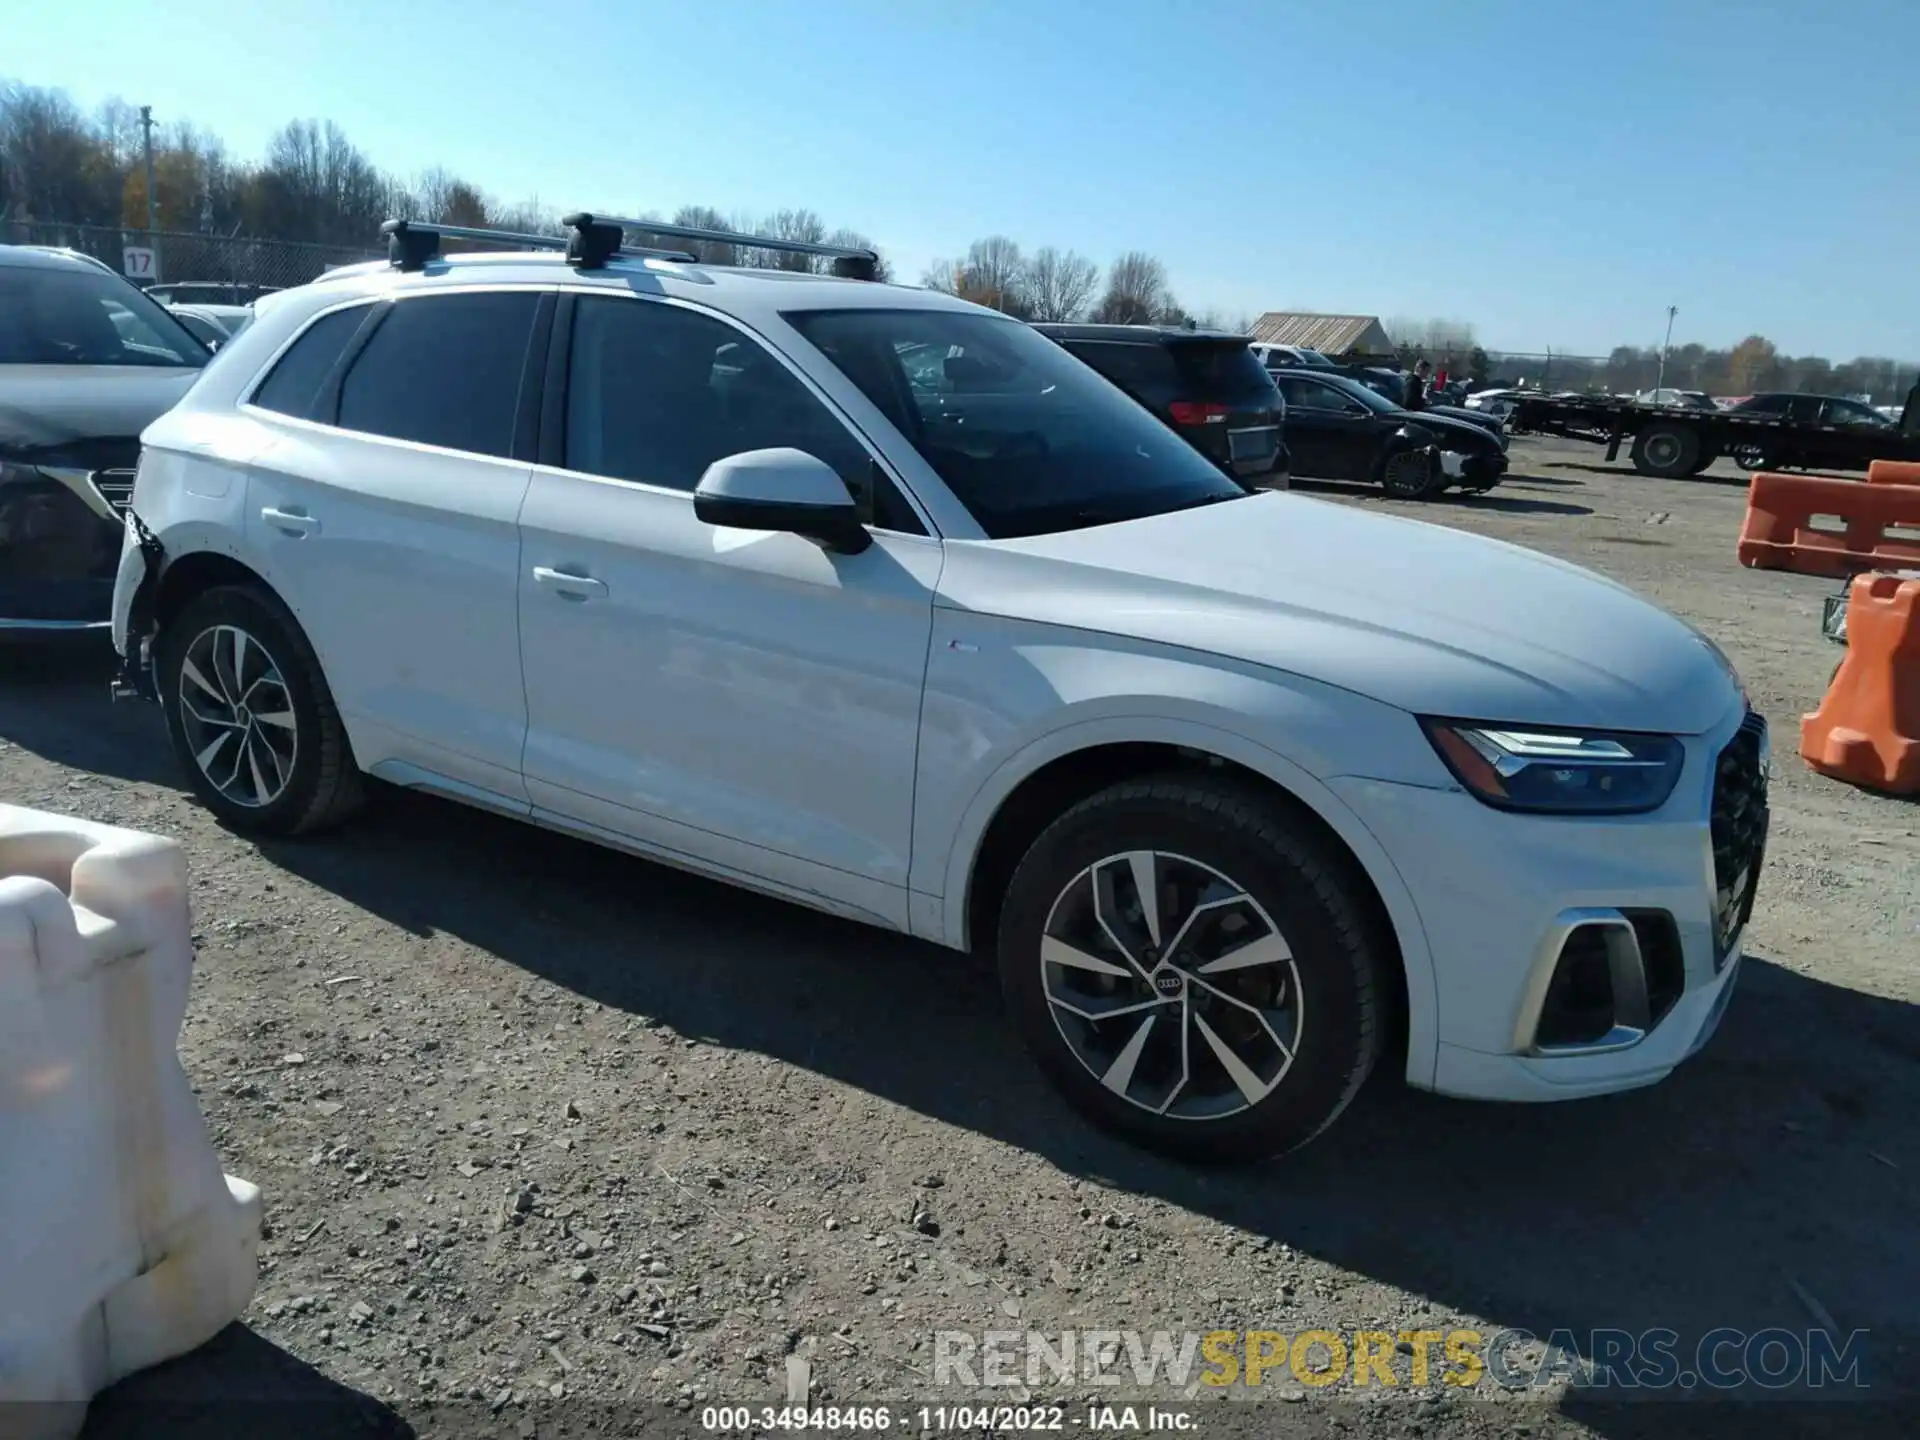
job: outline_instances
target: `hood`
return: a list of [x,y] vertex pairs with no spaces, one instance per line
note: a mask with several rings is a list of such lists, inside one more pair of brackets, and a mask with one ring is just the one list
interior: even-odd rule
[[142,430],[181,399],[201,373],[199,369],[131,366],[0,365],[0,453],[25,458],[36,454],[61,453],[91,442],[111,439],[136,441]]
[[1135,521],[1008,541],[950,543],[939,592],[941,605],[1185,647],[1299,675],[1350,690],[1414,713],[1525,724],[1696,734],[1715,726],[1739,698],[1738,682],[1710,644],[1690,626],[1613,581],[1534,551],[1435,525],[1356,509],[1294,493],[1265,494]]
[[1428,407],[1426,412],[1443,419],[1455,420],[1477,426],[1484,430],[1493,430],[1498,423],[1497,417],[1489,413],[1448,404],[1439,404]]
[[1498,439],[1487,423],[1493,417],[1460,418],[1448,414],[1445,408],[1429,408],[1414,412],[1407,412],[1401,417],[1405,422],[1416,424],[1432,432],[1443,448],[1462,445],[1463,439],[1468,443],[1462,448],[1499,450]]

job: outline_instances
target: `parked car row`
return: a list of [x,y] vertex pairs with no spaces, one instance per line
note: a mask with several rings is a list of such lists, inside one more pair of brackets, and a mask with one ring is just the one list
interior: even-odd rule
[[[946,295],[846,278],[706,265],[620,251],[621,223],[575,216],[566,254],[438,255],[435,228],[395,223],[395,263],[354,266],[270,298],[215,362],[152,300],[89,290],[98,273],[45,254],[0,270],[62,275],[62,305],[100,318],[88,345],[52,364],[144,366],[191,391],[146,427],[111,599],[122,692],[149,698],[201,803],[239,831],[290,836],[346,821],[374,778],[521,818],[994,961],[1010,1015],[1040,1066],[1091,1119],[1154,1149],[1219,1161],[1300,1146],[1337,1118],[1378,1063],[1448,1095],[1535,1100],[1602,1093],[1656,1081],[1707,1041],[1732,989],[1765,841],[1766,733],[1723,654],[1690,627],[1596,575],[1476,536],[1274,491],[1263,460],[1369,475],[1405,494],[1496,480],[1506,457],[1486,426],[1405,411],[1348,376],[1259,364],[1240,337],[1078,327],[1049,333]],[[137,362],[108,312],[117,303],[147,323]],[[1151,410],[1102,375],[1134,372]]]

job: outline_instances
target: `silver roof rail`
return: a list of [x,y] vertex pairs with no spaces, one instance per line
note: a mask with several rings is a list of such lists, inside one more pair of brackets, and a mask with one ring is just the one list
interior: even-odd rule
[[619,244],[627,229],[658,237],[832,258],[834,275],[871,281],[877,277],[878,254],[867,247],[826,244],[725,230],[686,226],[642,218],[606,216],[582,212],[566,216],[562,222],[573,229],[578,240],[583,264],[596,263],[591,257],[620,253]]
[[[404,271],[416,271],[440,256],[442,239],[456,239],[522,248],[566,251],[577,263],[586,263],[574,252],[580,237],[547,235],[392,218],[382,224],[381,231],[388,239],[389,263]],[[660,258],[692,263],[696,258],[691,252],[616,246],[613,253],[641,258]],[[591,263],[604,264],[604,258]]]
[[394,218],[382,223],[381,232],[388,238],[389,262],[400,270],[417,271],[440,255],[443,238],[535,249],[563,250],[571,263],[582,268],[601,268],[613,257],[655,258],[698,264],[697,256],[687,251],[630,246],[624,243],[627,229],[658,237],[832,258],[832,273],[843,278],[873,281],[878,275],[878,254],[871,248],[820,243],[723,230],[700,228],[638,218],[601,216],[582,211],[563,218],[571,234],[556,236]]

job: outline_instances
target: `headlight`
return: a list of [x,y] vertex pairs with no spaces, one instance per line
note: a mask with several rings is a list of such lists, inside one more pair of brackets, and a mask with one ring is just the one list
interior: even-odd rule
[[1461,784],[1483,802],[1498,809],[1548,814],[1618,814],[1651,811],[1664,803],[1677,785],[1685,749],[1672,737],[1624,733],[1516,729],[1491,723],[1425,719],[1421,722],[1432,745]]

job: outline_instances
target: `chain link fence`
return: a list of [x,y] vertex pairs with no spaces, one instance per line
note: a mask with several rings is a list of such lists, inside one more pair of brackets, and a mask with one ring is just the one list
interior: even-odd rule
[[[335,266],[384,257],[384,250],[229,236],[30,221],[0,220],[0,242],[68,248],[96,257],[139,284],[196,282],[224,284],[251,291],[278,289],[305,284]],[[152,251],[151,268],[141,261],[141,251]],[[137,252],[129,262],[127,251]]]

